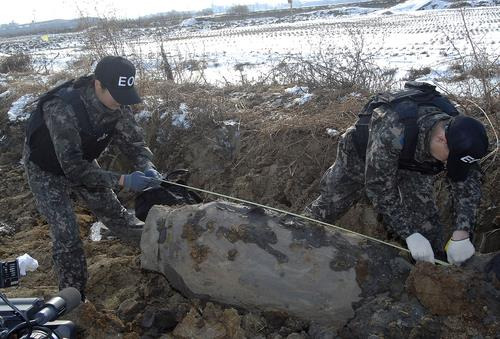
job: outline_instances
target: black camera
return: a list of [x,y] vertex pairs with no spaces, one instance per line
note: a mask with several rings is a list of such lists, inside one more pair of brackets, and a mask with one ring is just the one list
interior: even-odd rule
[[18,285],[20,276],[20,272],[18,262],[17,260],[13,261],[5,262],[0,261],[0,288],[5,288]]
[[[0,339],[40,339],[44,338],[57,339],[72,339],[76,337],[76,331],[75,326],[71,321],[61,320],[56,320],[61,316],[76,308],[81,303],[81,296],[78,290],[72,287],[61,290],[57,296],[52,298],[46,302],[42,299],[38,298],[17,298],[9,299],[0,291]],[[0,262],[0,288],[12,287],[19,284],[20,274],[18,260],[7,262]]]

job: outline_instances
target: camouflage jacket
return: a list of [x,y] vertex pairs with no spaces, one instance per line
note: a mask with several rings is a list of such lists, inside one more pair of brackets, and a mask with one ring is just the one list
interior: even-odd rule
[[[57,157],[66,177],[76,185],[83,185],[89,187],[101,187],[118,188],[118,182],[121,174],[105,170],[94,164],[82,158],[82,150],[77,119],[72,107],[57,97],[43,103],[44,120],[49,131]],[[153,154],[145,144],[140,128],[135,121],[130,107],[126,106],[114,111],[109,109],[100,102],[95,93],[94,86],[91,84],[82,90],[81,98],[86,108],[91,122],[96,125],[103,125],[116,121],[115,131],[111,143],[119,147],[120,151],[124,153],[133,164],[134,168],[143,171],[149,168],[154,168],[152,161]]]
[[[374,110],[370,124],[370,131],[366,155],[365,176],[366,191],[367,195],[374,205],[378,213],[381,213],[391,229],[396,230],[400,236],[406,237],[412,234],[418,225],[414,225],[415,220],[409,216],[407,211],[411,211],[411,201],[403,202],[398,190],[398,162],[404,141],[404,125],[398,121],[398,114],[386,106],[382,106]],[[456,230],[463,230],[472,231],[474,226],[475,218],[481,195],[480,171],[476,170],[471,170],[466,180],[462,182],[450,182],[454,210],[455,226]],[[443,113],[435,107],[420,107],[418,114],[419,135],[415,155],[416,161],[438,161],[430,155],[430,133],[435,123],[443,120],[450,119],[449,115]],[[423,175],[415,172],[408,172],[414,175]]]

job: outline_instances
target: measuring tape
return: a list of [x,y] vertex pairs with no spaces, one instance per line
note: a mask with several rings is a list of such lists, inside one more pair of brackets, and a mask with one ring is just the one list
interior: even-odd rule
[[[198,188],[166,180],[159,180],[162,182],[193,190],[227,199],[235,201],[260,207],[266,209],[296,217],[300,219],[306,220],[331,228],[336,229],[340,231],[349,233],[383,244],[397,249],[408,253],[412,253],[407,249],[402,247],[379,239],[366,235],[335,225],[331,224],[298,214],[265,205],[242,199]],[[445,266],[449,266],[449,263],[441,260],[435,259],[435,263]]]

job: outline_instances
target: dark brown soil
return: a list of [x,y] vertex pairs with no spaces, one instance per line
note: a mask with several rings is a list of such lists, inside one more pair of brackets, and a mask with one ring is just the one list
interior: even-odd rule
[[[326,128],[334,128],[341,133],[355,121],[357,112],[366,99],[337,96],[332,91],[316,92],[313,101],[303,106],[287,106],[294,98],[284,93],[284,87],[254,87],[223,90],[166,85],[156,87],[154,91],[170,100],[166,107],[157,107],[150,122],[143,123],[149,143],[154,151],[159,169],[165,172],[178,168],[188,168],[191,172],[190,183],[195,186],[299,213],[316,196],[321,175],[334,162],[338,137],[326,134]],[[95,243],[89,239],[90,227],[96,220],[85,208],[77,203],[75,207],[87,257],[89,276],[87,295],[89,301],[64,318],[77,322],[80,338],[315,338],[319,332],[305,322],[282,315],[253,313],[224,306],[187,299],[172,289],[162,276],[140,270],[139,250],[108,238]],[[0,131],[7,136],[7,141],[0,144],[0,260],[8,260],[27,253],[38,260],[40,267],[22,278],[19,287],[2,290],[11,298],[34,296],[48,298],[57,294],[57,282],[52,268],[50,239],[47,225],[37,212],[19,161],[23,139],[23,124],[12,123],[1,117]],[[476,278],[458,269],[419,265],[413,271],[408,282],[409,295],[417,298],[414,305],[425,310],[426,322],[418,323],[426,330],[417,333],[437,334],[445,338],[454,338],[462,328],[461,336],[477,335],[492,338],[499,333],[500,314],[490,308],[488,298],[495,294],[481,290],[489,288]],[[476,246],[480,247],[483,233],[498,228],[497,162],[488,167],[485,178],[484,193],[477,229]],[[361,202],[339,221],[339,225],[370,235],[383,238],[388,236],[368,203]],[[170,125],[170,115],[160,118],[159,112],[176,110],[183,101],[191,110],[192,128],[184,129]],[[126,163],[111,150],[101,160],[101,165],[119,171],[129,171]],[[451,204],[444,184],[438,191],[439,204],[448,209]],[[125,205],[132,207],[130,195],[119,193]],[[411,335],[410,330],[406,332],[384,332],[386,337],[396,337],[394,333]],[[451,216],[445,211],[442,218],[449,223]],[[354,336],[363,336],[351,328],[349,333]],[[203,249],[193,254],[203,259]],[[228,120],[237,121],[234,126],[223,123]],[[478,289],[483,292],[470,297]],[[1,116],[8,110],[2,108]]]

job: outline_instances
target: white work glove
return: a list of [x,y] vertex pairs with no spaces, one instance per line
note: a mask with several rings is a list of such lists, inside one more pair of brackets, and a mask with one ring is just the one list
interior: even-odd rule
[[445,248],[447,255],[447,259],[450,264],[460,265],[465,261],[474,255],[475,249],[469,238],[461,240],[454,240],[450,239],[447,244]]
[[417,232],[406,238],[407,247],[410,251],[413,258],[417,261],[425,261],[433,263],[435,262],[433,250],[429,241],[423,236]]

